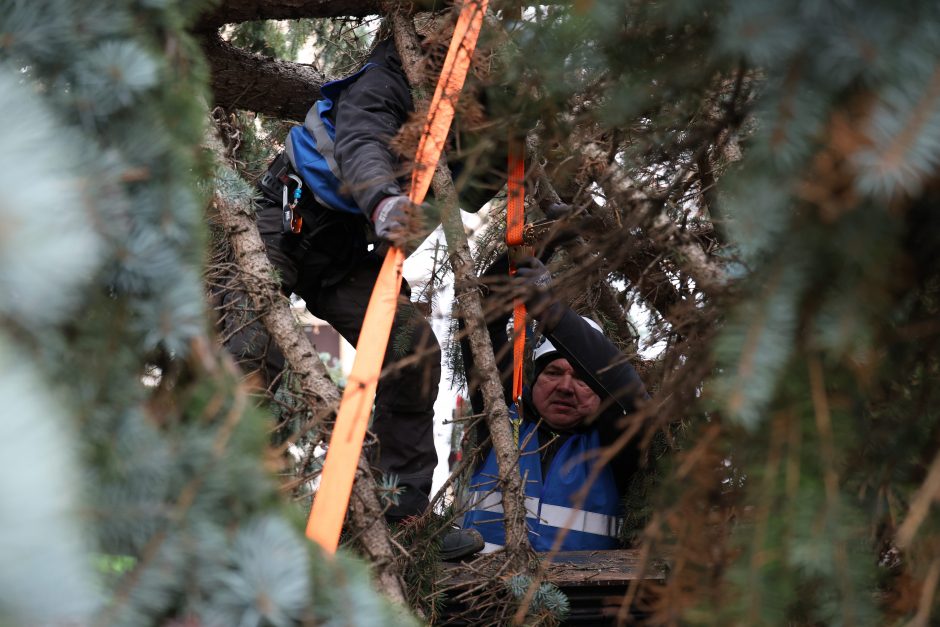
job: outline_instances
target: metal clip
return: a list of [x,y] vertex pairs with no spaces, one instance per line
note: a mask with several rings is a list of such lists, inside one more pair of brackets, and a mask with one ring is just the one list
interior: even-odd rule
[[297,176],[293,174],[287,174],[288,178],[294,180],[297,184],[290,201],[288,200],[289,196],[289,184],[284,184],[282,191],[282,233],[286,233],[300,234],[302,226],[302,217],[296,209],[302,192],[302,180]]

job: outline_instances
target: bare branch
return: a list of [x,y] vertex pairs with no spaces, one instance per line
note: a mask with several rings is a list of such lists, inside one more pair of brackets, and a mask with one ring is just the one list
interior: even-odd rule
[[[696,285],[704,292],[714,291],[725,282],[726,275],[721,265],[709,257],[698,242],[681,232],[676,224],[662,213],[662,203],[644,193],[630,178],[621,166],[614,162],[603,168],[595,168],[594,175],[610,201],[615,203],[622,212],[631,212],[635,221],[646,229],[654,240],[670,242],[671,256],[678,266],[695,281]],[[599,164],[607,163],[607,151],[601,146],[591,141],[577,147],[587,162]]]

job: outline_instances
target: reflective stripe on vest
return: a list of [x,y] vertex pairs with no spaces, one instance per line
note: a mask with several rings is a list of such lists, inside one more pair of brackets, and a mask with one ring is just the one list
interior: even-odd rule
[[[521,454],[518,471],[526,478],[525,491],[526,520],[533,549],[546,552],[551,549],[561,529],[568,529],[560,550],[616,549],[619,529],[619,493],[610,467],[604,468],[588,492],[581,509],[571,507],[571,496],[583,486],[593,467],[586,454],[600,447],[599,438],[596,430],[570,436],[550,464],[543,483],[535,424],[526,421],[520,435]],[[505,543],[501,492],[495,491],[497,470],[495,453],[492,449],[471,480],[467,512],[464,518],[464,527],[478,529],[490,549],[501,546]]]
[[327,116],[334,106],[336,97],[350,84],[372,67],[377,67],[376,63],[368,63],[351,76],[324,84],[321,89],[321,98],[311,107],[306,116],[304,125],[291,128],[285,143],[285,152],[293,168],[301,177],[305,185],[304,190],[310,190],[319,203],[335,210],[357,214],[363,213],[351,196],[342,192],[341,172],[335,157],[335,127]]
[[[476,510],[503,514],[502,500],[502,496],[500,492],[494,492],[472,491],[468,497],[469,508]],[[539,499],[536,497],[527,497],[525,499],[525,505],[527,517],[538,518],[539,514]]]
[[[543,525],[547,525],[558,528],[566,528],[617,538],[619,531],[620,518],[613,516],[572,508],[548,504],[540,504],[538,498],[526,496],[525,505],[527,517],[535,518]],[[468,497],[468,508],[474,510],[503,514],[502,497],[501,492],[492,492],[472,491]]]
[[593,534],[617,538],[619,528],[617,517],[578,509],[546,504],[542,504],[539,513],[540,523],[554,527],[574,529]]

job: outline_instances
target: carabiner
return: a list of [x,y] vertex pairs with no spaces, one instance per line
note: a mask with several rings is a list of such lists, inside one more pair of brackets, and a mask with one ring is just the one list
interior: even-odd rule
[[288,173],[287,177],[295,181],[297,185],[292,195],[292,200],[288,201],[289,193],[289,184],[285,183],[282,189],[282,233],[287,233],[300,234],[302,227],[302,217],[296,209],[300,199],[302,191],[302,180],[296,175]]

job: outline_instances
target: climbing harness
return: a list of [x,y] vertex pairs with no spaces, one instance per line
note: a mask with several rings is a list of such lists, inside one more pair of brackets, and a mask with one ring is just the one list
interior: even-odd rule
[[[313,502],[306,530],[307,537],[316,542],[329,554],[335,553],[348,506],[353,483],[395,314],[402,278],[403,250],[393,246],[388,251],[372,292],[356,349],[356,356],[341,402],[321,475],[321,481]],[[463,86],[481,27],[488,0],[467,0],[461,11],[429,110],[424,130],[416,154],[409,197],[415,205],[420,205],[424,200],[442,152],[455,112],[455,102]]]

